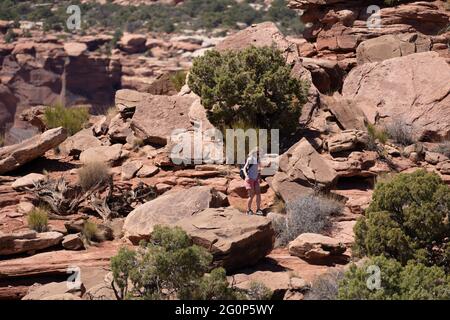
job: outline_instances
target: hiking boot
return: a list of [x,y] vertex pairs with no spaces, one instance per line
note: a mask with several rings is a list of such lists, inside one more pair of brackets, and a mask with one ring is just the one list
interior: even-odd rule
[[248,210],[247,213],[247,215],[253,215],[254,214],[252,210]]
[[265,215],[264,214],[262,210],[260,209],[259,208],[256,212],[256,215],[261,216]]

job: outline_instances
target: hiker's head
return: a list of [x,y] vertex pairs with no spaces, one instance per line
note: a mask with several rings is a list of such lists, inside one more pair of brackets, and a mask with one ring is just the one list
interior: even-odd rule
[[260,151],[258,147],[253,148],[250,152],[249,155],[250,156],[258,158],[260,157]]

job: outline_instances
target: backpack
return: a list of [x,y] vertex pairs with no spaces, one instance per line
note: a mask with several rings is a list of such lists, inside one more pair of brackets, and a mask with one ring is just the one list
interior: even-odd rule
[[[247,172],[244,171],[245,167],[245,165],[243,165],[240,167],[240,171],[239,174],[242,179],[245,180],[246,177],[245,176],[246,172],[248,174],[248,170]],[[249,170],[251,166],[252,166],[254,165],[250,163],[248,168]]]
[[242,179],[245,180],[245,173],[244,171],[245,165],[243,166],[241,166],[239,174]]

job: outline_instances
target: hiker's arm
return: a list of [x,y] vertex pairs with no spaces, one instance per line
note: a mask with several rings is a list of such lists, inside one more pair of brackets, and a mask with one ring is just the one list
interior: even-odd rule
[[243,170],[245,177],[246,181],[248,178],[248,170],[250,161],[248,157],[244,166]]

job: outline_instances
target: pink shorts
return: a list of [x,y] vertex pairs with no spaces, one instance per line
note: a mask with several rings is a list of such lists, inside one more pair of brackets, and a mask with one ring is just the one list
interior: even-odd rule
[[256,189],[257,185],[259,185],[259,180],[247,179],[245,181],[245,188],[248,190],[252,190]]

